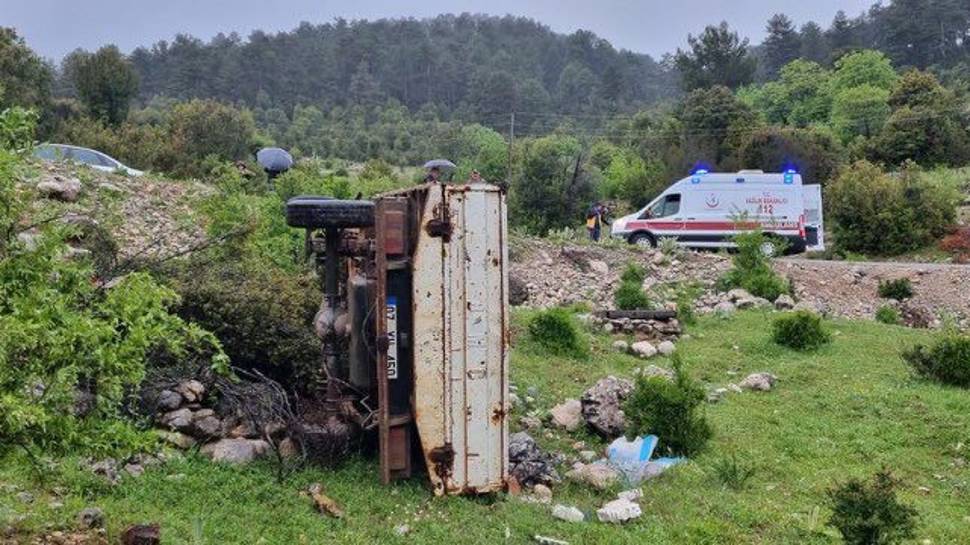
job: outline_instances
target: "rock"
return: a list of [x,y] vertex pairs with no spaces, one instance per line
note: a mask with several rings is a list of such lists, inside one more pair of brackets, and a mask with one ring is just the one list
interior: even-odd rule
[[643,492],[642,488],[637,488],[633,489],[618,492],[618,499],[623,499],[631,502],[635,502],[643,497]]
[[727,387],[728,391],[735,393],[740,393],[743,391],[741,387],[739,385],[735,384],[729,384]]
[[575,399],[570,399],[552,408],[550,412],[552,423],[555,427],[561,428],[571,432],[577,430],[583,424],[582,415],[582,405],[580,401]]
[[26,231],[17,234],[16,238],[19,244],[21,244],[26,250],[31,251],[35,250],[39,243],[41,236],[38,232]]
[[535,386],[529,386],[526,390],[526,394],[531,397],[535,398],[539,396],[539,391],[537,387]]
[[121,541],[122,545],[161,545],[161,537],[160,526],[157,524],[150,525],[134,525],[127,528],[121,535]]
[[551,489],[547,486],[540,483],[533,486],[532,497],[538,502],[544,504],[550,503],[553,497],[553,493]]
[[249,439],[224,439],[203,446],[200,452],[216,462],[223,462],[237,464],[242,464],[250,462],[266,454],[269,449],[269,445],[265,441]]
[[642,341],[634,342],[630,347],[633,354],[641,358],[647,359],[652,357],[657,354],[657,349],[650,341]]
[[174,391],[168,390],[162,390],[159,395],[156,406],[159,411],[168,412],[177,410],[182,405],[182,396]]
[[37,190],[43,197],[68,202],[73,202],[77,201],[82,188],[81,182],[75,178],[71,178],[65,179],[59,176],[55,176],[53,180],[44,180],[37,184]]
[[77,517],[78,525],[83,529],[92,529],[103,528],[105,520],[103,511],[99,508],[95,507],[90,507],[82,510]]
[[205,388],[202,383],[196,380],[189,380],[179,384],[175,389],[188,403],[195,403],[201,401],[205,392]]
[[539,448],[532,437],[527,432],[519,432],[511,435],[509,439],[509,473],[518,483],[524,486],[534,486],[538,484],[551,484],[558,481],[559,477],[555,469],[552,457]]
[[736,309],[735,305],[729,301],[722,301],[714,306],[713,310],[716,315],[721,316],[728,316],[734,313]]
[[660,266],[664,264],[667,260],[666,256],[662,252],[658,251],[654,253],[651,262],[654,266]]
[[599,381],[585,392],[581,399],[582,412],[588,426],[598,433],[609,438],[617,437],[625,431],[625,418],[621,407],[633,389],[632,381],[611,376],[609,376]]
[[205,415],[200,418],[197,412],[193,419],[192,426],[192,435],[201,438],[208,438],[218,436],[222,429],[222,423],[217,417],[209,415]]
[[513,409],[518,407],[522,405],[522,399],[514,392],[509,393],[509,404]]
[[777,380],[777,377],[770,373],[762,372],[748,375],[740,384],[740,388],[761,391],[770,391]]
[[629,349],[629,343],[623,340],[617,340],[612,343],[612,347],[614,351],[626,353]]
[[116,460],[109,458],[91,463],[88,466],[91,472],[106,479],[110,483],[114,485],[119,482],[119,478]]
[[753,296],[746,290],[739,288],[735,288],[727,292],[726,296],[727,300],[731,302],[736,303],[741,300],[748,300],[753,299]]
[[164,414],[161,419],[161,424],[172,430],[184,431],[189,429],[193,421],[193,415],[191,410],[187,408],[183,408]]
[[578,467],[566,473],[566,477],[571,480],[589,485],[599,490],[604,490],[612,486],[620,481],[621,476],[619,472],[610,466],[604,463],[592,463],[590,464],[582,464]]
[[556,518],[564,521],[577,523],[585,521],[585,516],[582,511],[575,507],[570,506],[568,507],[557,503],[552,510],[552,516]]
[[127,473],[133,477],[139,477],[144,474],[145,468],[140,464],[135,463],[125,464],[124,469]]
[[661,354],[665,356],[670,356],[676,351],[676,347],[672,341],[666,340],[660,343],[657,347],[657,351]]
[[786,294],[782,294],[775,300],[774,305],[777,310],[788,310],[792,309],[795,305],[794,299],[790,296]]
[[517,274],[514,272],[510,272],[508,282],[508,291],[509,304],[513,306],[519,306],[525,304],[529,299],[529,292],[527,284],[521,275]]
[[196,445],[196,440],[188,435],[178,432],[159,430],[159,435],[162,440],[180,449],[185,450],[192,448]]
[[603,261],[595,260],[591,260],[587,263],[590,270],[600,276],[604,276],[609,274],[609,265]]
[[640,371],[640,374],[648,378],[659,377],[669,380],[674,380],[676,374],[671,370],[654,365],[650,365]]
[[35,499],[32,493],[24,491],[25,492],[20,492],[16,494],[17,500],[23,503],[28,504],[33,503]]
[[607,503],[597,511],[597,517],[601,522],[616,523],[620,523],[640,517],[642,513],[640,506],[626,499],[618,499]]
[[395,526],[395,533],[400,536],[405,536],[410,533],[411,530],[409,526],[405,524]]
[[603,325],[603,332],[607,334],[611,334],[615,331],[615,327],[612,323],[608,322]]
[[109,182],[102,182],[98,184],[98,189],[105,192],[115,194],[120,194],[126,192],[122,188],[116,185]]
[[583,450],[578,453],[579,458],[585,463],[590,463],[594,461],[598,456],[596,452],[592,450]]
[[810,302],[806,301],[800,301],[792,306],[792,310],[797,311],[808,311],[814,313],[820,313],[820,309],[814,304]]
[[711,403],[716,403],[721,401],[728,392],[728,388],[718,388],[708,393],[707,397],[707,401]]

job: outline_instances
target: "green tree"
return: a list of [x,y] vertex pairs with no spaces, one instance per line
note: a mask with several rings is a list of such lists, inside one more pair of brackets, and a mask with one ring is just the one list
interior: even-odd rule
[[20,106],[26,108],[45,108],[49,102],[53,77],[51,67],[30,49],[13,28],[0,27],[0,98],[7,106]]
[[686,91],[718,85],[724,86],[732,89],[747,84],[752,80],[756,67],[756,62],[748,53],[748,40],[739,38],[738,34],[730,29],[725,21],[717,26],[707,26],[700,36],[688,35],[689,51],[677,50],[673,63],[681,75],[682,86]]
[[868,138],[878,133],[882,128],[890,114],[890,108],[888,104],[889,91],[869,84],[864,84],[843,90],[835,95],[831,116],[831,122],[834,129],[841,137],[846,143],[859,135]]
[[836,138],[828,131],[823,128],[799,128],[774,126],[761,128],[746,137],[737,155],[737,169],[759,169],[769,172],[779,172],[787,168],[797,167],[805,183],[816,183],[825,184],[834,178],[844,159],[844,150]]
[[138,89],[138,77],[131,65],[114,44],[100,48],[95,54],[81,55],[75,68],[74,81],[79,97],[94,117],[113,125],[119,125],[127,116],[131,101],[137,95]]
[[582,147],[577,139],[567,136],[552,135],[527,141],[519,152],[521,156],[518,172],[510,189],[510,219],[513,224],[523,226],[537,233],[545,233],[550,229],[579,225],[584,221],[584,212],[594,198],[594,184],[585,167]]
[[171,143],[179,160],[176,170],[181,174],[197,176],[203,174],[202,165],[204,160],[211,156],[224,161],[244,159],[250,155],[257,136],[252,114],[247,110],[242,110],[211,100],[194,100],[177,105],[172,112],[169,125]]
[[699,162],[715,167],[722,167],[738,148],[745,134],[759,125],[755,113],[724,86],[716,86],[706,89],[698,89],[687,95],[675,114],[679,124],[676,136],[682,148],[687,164],[681,164],[678,170],[682,172],[693,164]]
[[800,45],[799,56],[803,59],[819,63],[824,63],[828,61],[830,54],[830,49],[826,38],[820,26],[814,22],[810,21],[801,26],[800,32]]
[[767,36],[762,44],[764,68],[768,78],[775,78],[782,67],[798,57],[800,53],[800,37],[794,26],[793,22],[786,15],[778,13],[768,20],[766,28]]
[[889,90],[897,79],[897,75],[888,57],[881,52],[873,50],[863,50],[844,55],[836,61],[832,80],[834,92],[838,93],[842,91],[864,85],[869,85],[877,89]]

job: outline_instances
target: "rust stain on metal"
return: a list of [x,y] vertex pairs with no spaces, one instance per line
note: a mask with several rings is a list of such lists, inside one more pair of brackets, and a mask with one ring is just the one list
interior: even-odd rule
[[434,473],[440,478],[442,482],[447,482],[453,471],[455,456],[454,450],[450,444],[431,449],[428,456],[434,467],[433,468]]
[[506,416],[506,412],[502,406],[497,406],[493,408],[491,418],[492,424],[500,424]]
[[438,238],[442,238],[445,242],[449,242],[451,237],[453,228],[451,223],[445,220],[437,218],[431,220],[426,224],[425,229],[429,236]]

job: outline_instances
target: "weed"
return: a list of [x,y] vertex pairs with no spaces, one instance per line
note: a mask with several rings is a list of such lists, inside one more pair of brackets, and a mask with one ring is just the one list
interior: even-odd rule
[[913,293],[912,284],[909,278],[903,277],[891,280],[880,281],[878,287],[878,293],[880,297],[889,299],[902,300],[912,297]]
[[897,309],[888,305],[883,305],[876,311],[875,316],[876,321],[889,325],[896,325],[900,323],[900,315]]
[[725,457],[721,458],[714,463],[713,467],[715,474],[720,482],[726,487],[736,491],[742,490],[746,487],[749,480],[756,472],[756,468],[740,460],[733,454],[729,457]]
[[831,335],[824,326],[821,317],[814,313],[802,310],[784,315],[776,319],[772,325],[772,338],[777,344],[804,351],[816,349],[831,341]]
[[630,282],[623,282],[614,294],[614,301],[617,308],[621,310],[631,310],[648,309],[652,306],[649,298],[638,283]]

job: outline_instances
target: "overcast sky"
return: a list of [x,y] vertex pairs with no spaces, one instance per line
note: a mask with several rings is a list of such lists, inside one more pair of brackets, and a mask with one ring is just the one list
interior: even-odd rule
[[766,20],[775,12],[784,12],[798,24],[814,19],[826,28],[837,10],[842,9],[853,16],[867,9],[872,0],[487,0],[172,0],[0,0],[0,26],[13,26],[26,38],[30,46],[47,58],[58,59],[78,46],[90,50],[112,42],[126,51],[183,33],[207,39],[218,33],[235,31],[245,36],[253,29],[272,31],[291,29],[302,21],[321,23],[340,17],[350,19],[412,16],[422,18],[444,13],[474,12],[500,15],[511,14],[532,17],[560,32],[569,33],[579,29],[587,29],[611,41],[615,46],[658,56],[685,45],[687,33],[697,34],[705,25],[725,20],[755,44],[762,39]]

